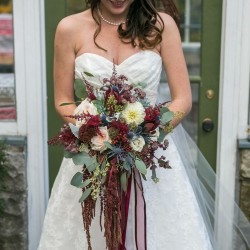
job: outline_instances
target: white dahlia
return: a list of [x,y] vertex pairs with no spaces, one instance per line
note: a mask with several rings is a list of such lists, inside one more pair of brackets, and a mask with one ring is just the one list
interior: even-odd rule
[[121,117],[124,118],[127,124],[133,124],[137,125],[141,124],[144,120],[145,114],[145,110],[141,103],[140,102],[137,102],[133,103],[128,103],[123,111],[122,110]]

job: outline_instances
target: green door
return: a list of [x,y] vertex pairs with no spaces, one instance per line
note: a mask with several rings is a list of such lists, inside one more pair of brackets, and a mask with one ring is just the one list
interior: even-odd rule
[[218,114],[219,81],[220,67],[220,53],[222,1],[214,0],[178,0],[179,6],[181,13],[181,31],[183,46],[189,72],[193,96],[193,107],[192,111],[183,124],[189,133],[197,143],[200,149],[213,168],[216,169],[217,132]]
[[220,79],[220,55],[222,11],[222,0],[202,0],[202,25],[201,48],[201,78],[199,96],[198,143],[201,150],[213,168],[216,169],[217,134],[218,128],[219,83]]
[[[193,110],[184,122],[184,125],[196,142],[212,166],[215,168],[216,158],[217,126],[219,86],[220,45],[220,33],[222,9],[222,1],[214,0],[177,0],[181,13],[181,17],[182,26],[181,31],[183,42],[183,46],[189,70],[193,93]],[[58,23],[64,16],[80,11],[84,8],[83,0],[45,0],[46,30],[47,89],[48,91],[48,137],[50,138],[57,133],[62,124],[62,121],[55,111],[53,97],[53,51],[55,30]],[[49,164],[50,186],[52,186],[60,165],[63,155],[62,149],[58,147],[49,147]]]

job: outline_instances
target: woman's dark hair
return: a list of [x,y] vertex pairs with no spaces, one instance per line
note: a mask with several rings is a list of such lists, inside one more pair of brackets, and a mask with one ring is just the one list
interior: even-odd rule
[[[173,17],[173,18],[179,28],[179,14],[176,6],[173,0],[134,0],[130,6],[128,14],[125,29],[123,25],[119,25],[118,29],[118,33],[121,39],[125,43],[131,43],[133,47],[138,46],[142,49],[153,49],[161,42],[162,38],[162,34],[164,27],[164,23],[161,17],[158,13],[159,10],[166,13]],[[97,47],[104,49],[96,43],[96,38],[100,32],[101,28],[101,21],[99,16],[97,10],[100,0],[86,0],[87,5],[91,8],[92,15],[94,19],[98,26],[94,34],[94,41]],[[138,41],[139,44],[135,43]]]

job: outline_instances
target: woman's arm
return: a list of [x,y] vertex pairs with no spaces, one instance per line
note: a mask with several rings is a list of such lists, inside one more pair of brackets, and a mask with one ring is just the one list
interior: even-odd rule
[[73,115],[74,109],[77,107],[74,105],[60,106],[61,103],[66,102],[74,102],[74,73],[75,53],[74,30],[74,26],[72,22],[71,18],[67,17],[62,20],[58,25],[55,36],[54,57],[54,95],[55,107],[57,111],[66,123],[67,122],[75,123],[75,120],[70,118],[65,117],[65,115]]
[[170,91],[172,100],[168,107],[171,111],[175,112],[176,116],[171,125],[174,127],[179,123],[182,118],[190,112],[192,104],[192,98],[190,85],[189,78],[185,61],[182,49],[180,36],[179,31],[172,17],[161,12],[161,16],[164,22],[165,27],[162,36],[162,40],[160,48],[160,52],[163,62],[164,67],[167,74]]

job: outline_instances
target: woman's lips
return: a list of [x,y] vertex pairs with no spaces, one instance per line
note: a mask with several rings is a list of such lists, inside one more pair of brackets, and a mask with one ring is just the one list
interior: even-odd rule
[[114,7],[118,8],[122,7],[125,1],[110,1]]

